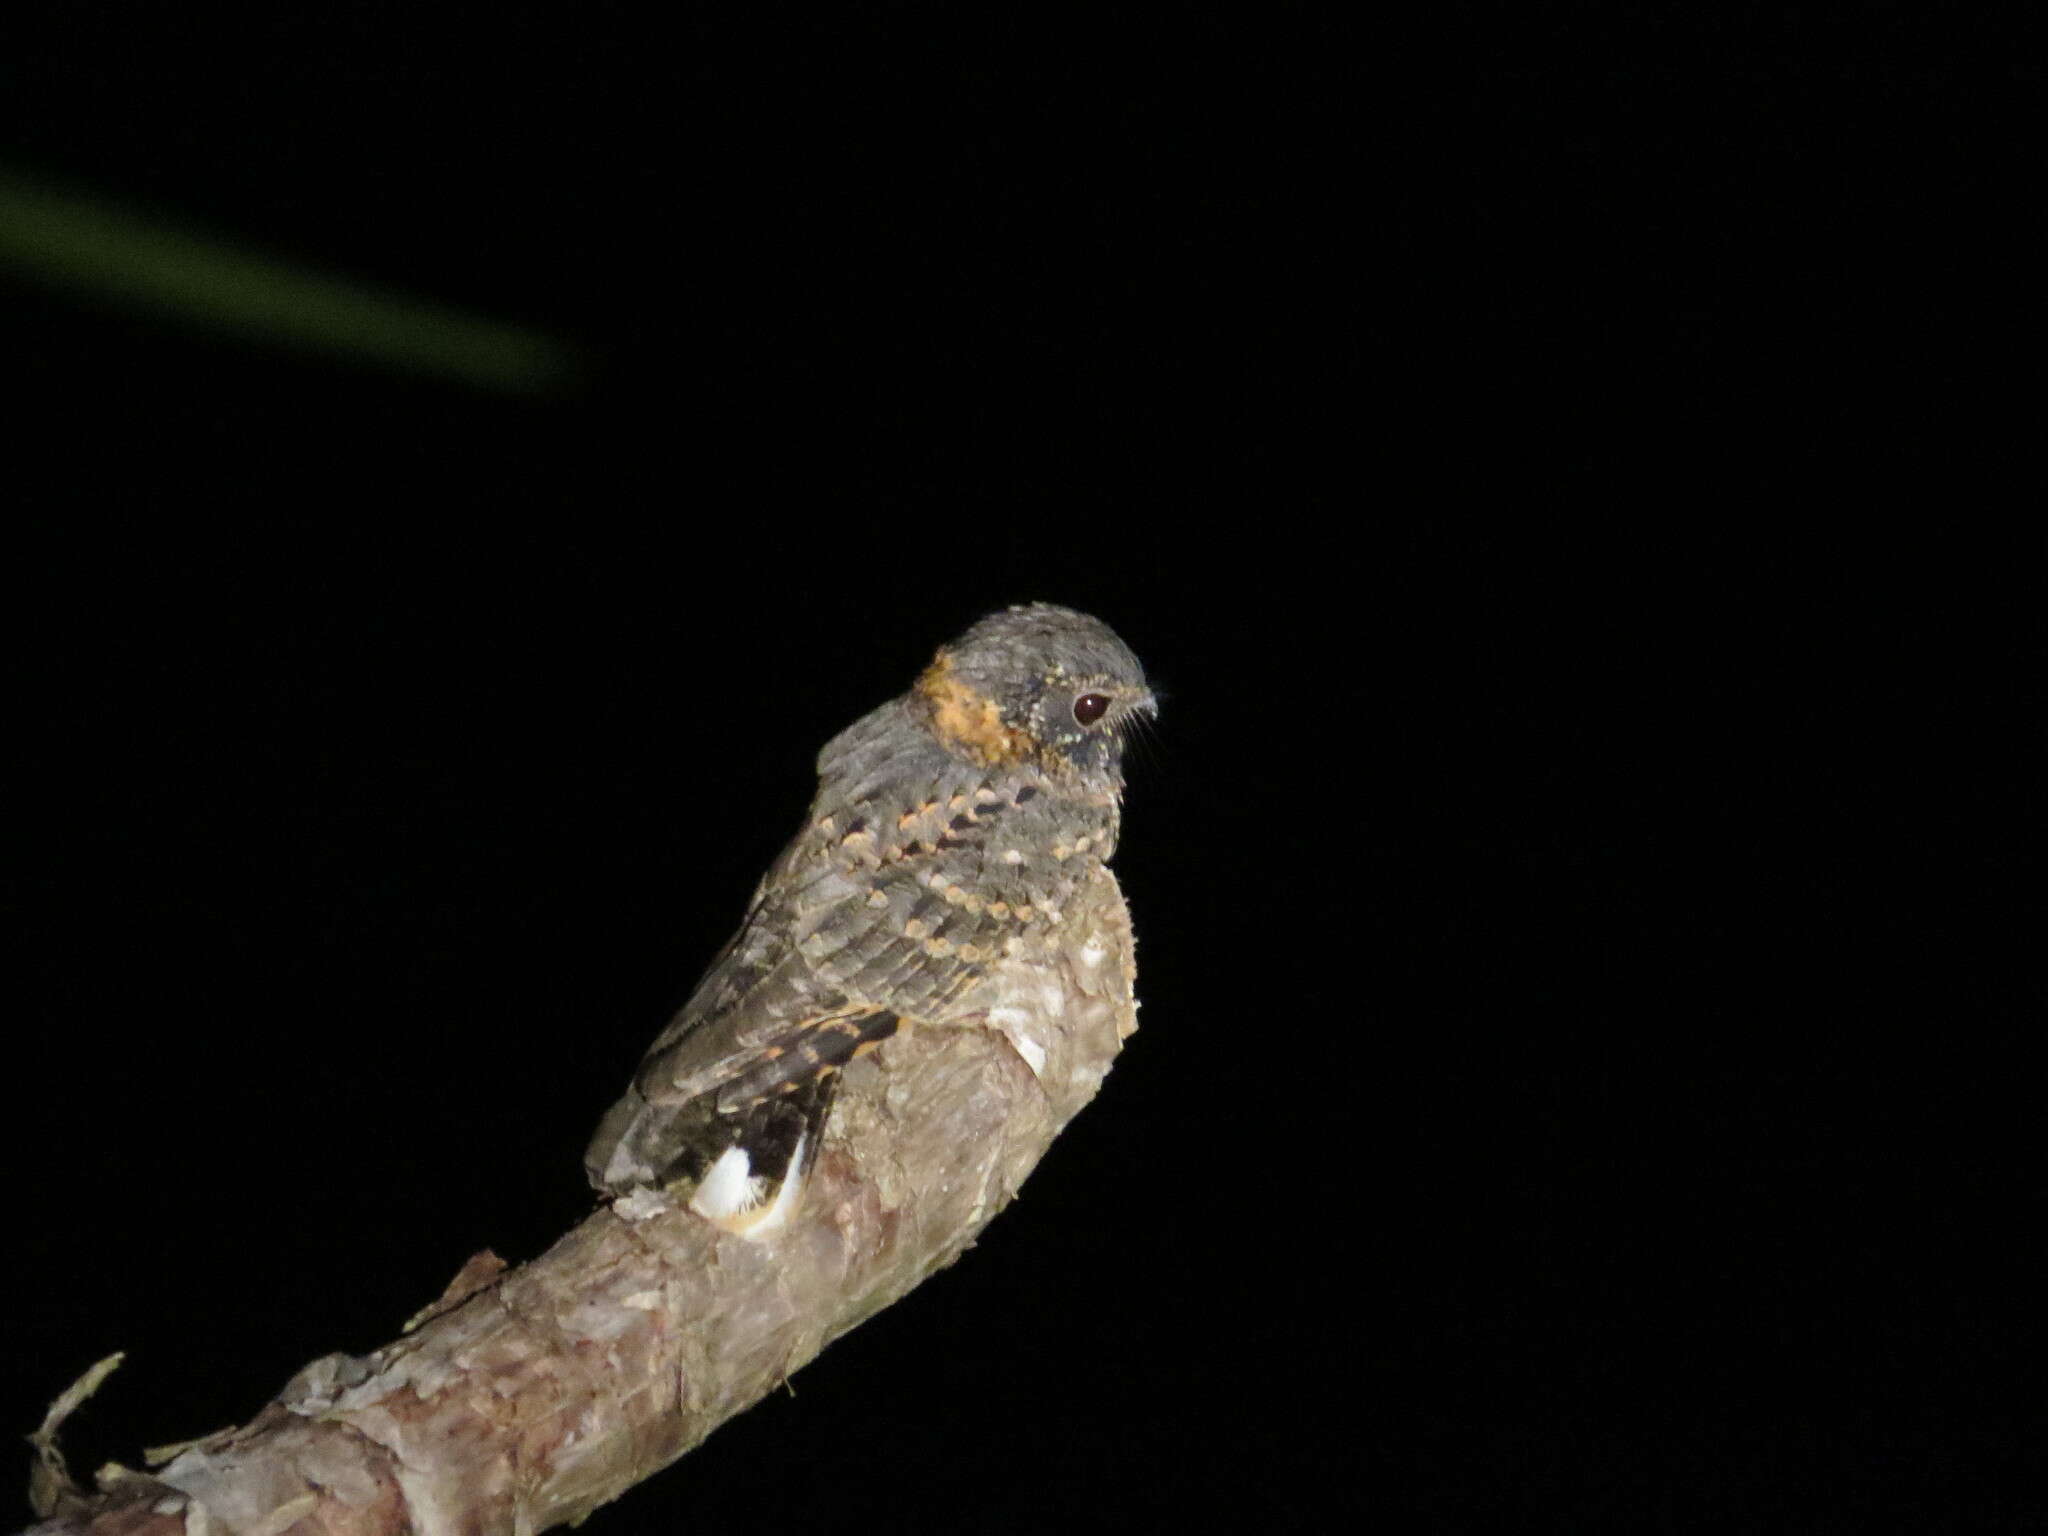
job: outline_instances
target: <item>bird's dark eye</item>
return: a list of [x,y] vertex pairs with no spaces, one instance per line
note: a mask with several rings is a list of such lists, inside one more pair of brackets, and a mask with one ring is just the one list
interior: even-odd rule
[[1109,710],[1112,701],[1109,696],[1097,693],[1080,695],[1073,704],[1073,714],[1079,725],[1088,726],[1097,721]]

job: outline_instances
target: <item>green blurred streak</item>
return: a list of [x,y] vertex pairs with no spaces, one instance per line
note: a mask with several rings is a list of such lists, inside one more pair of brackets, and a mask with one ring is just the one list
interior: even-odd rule
[[537,332],[495,323],[153,224],[102,199],[30,184],[0,171],[0,263],[54,286],[257,340],[372,361],[500,390],[539,391],[566,387],[576,371],[568,349]]

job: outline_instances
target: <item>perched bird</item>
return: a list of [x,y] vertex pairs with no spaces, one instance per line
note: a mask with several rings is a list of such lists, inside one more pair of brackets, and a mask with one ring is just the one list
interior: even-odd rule
[[[1128,921],[1105,866],[1118,840],[1124,735],[1157,705],[1136,657],[1102,621],[1062,607],[1031,603],[987,616],[943,648],[907,693],[875,709],[826,744],[818,759],[819,786],[806,824],[761,881],[741,927],[641,1063],[626,1093],[603,1119],[585,1157],[590,1180],[602,1192],[669,1191],[726,1229],[760,1237],[789,1220],[824,1135],[843,1066],[906,1028],[979,1027],[1001,1031],[1036,1073],[1044,1064],[1043,1030],[1095,967],[1130,966]],[[1107,880],[1115,919],[1069,923],[1066,909],[1082,889]]]

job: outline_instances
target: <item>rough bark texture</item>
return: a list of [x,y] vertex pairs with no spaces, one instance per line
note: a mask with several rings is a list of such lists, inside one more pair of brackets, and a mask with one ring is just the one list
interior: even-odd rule
[[954,1259],[1019,1187],[1060,1129],[1091,1098],[1135,1023],[1128,920],[1114,880],[1105,870],[1067,919],[1079,933],[1097,935],[1115,963],[1076,968],[1036,1069],[997,1028],[910,1031],[850,1067],[803,1210],[787,1228],[762,1242],[735,1237],[677,1207],[636,1219],[625,1210],[602,1209],[535,1261],[492,1278],[408,1335],[362,1358],[333,1354],[308,1366],[248,1425],[187,1447],[153,1473],[103,1472],[98,1494],[81,1493],[58,1473],[33,1536],[227,1532],[235,1536],[529,1533],[578,1519],[697,1445],[722,1421],[758,1400],[833,1340]]

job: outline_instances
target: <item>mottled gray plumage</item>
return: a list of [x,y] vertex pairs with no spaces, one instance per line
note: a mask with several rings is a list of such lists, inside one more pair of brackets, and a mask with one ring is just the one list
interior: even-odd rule
[[1129,975],[1129,928],[1117,895],[1114,919],[1072,932],[1065,911],[1084,883],[1105,879],[1118,832],[1123,735],[1135,717],[1156,707],[1137,659],[1104,623],[1072,610],[1035,603],[990,615],[944,648],[914,686],[835,736],[818,757],[819,787],[806,825],[760,883],[743,924],[680,1012],[649,1050],[626,1093],[602,1121],[585,1160],[594,1185],[615,1194],[646,1187],[696,1191],[697,1209],[740,1230],[783,1208],[817,1153],[841,1067],[903,1026],[1000,1028],[1030,1061],[1033,1024],[1061,1009],[1061,989],[1112,959]]

